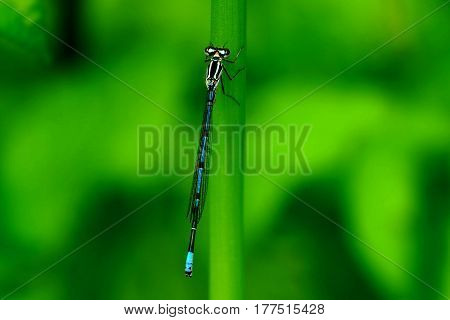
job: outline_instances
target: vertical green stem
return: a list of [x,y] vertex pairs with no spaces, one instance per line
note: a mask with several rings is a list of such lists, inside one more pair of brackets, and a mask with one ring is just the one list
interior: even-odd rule
[[[243,179],[241,171],[241,164],[243,156],[242,130],[245,120],[245,69],[233,81],[229,81],[224,72],[222,79],[227,93],[239,101],[240,105],[221,93],[221,88],[218,88],[217,100],[213,110],[213,123],[218,130],[213,152],[215,156],[215,171],[210,179],[210,187],[208,193],[208,198],[210,218],[210,251],[210,299],[243,299]],[[231,50],[230,61],[243,48],[235,64],[225,62],[225,66],[232,75],[245,65],[246,50],[246,0],[211,0],[211,41],[214,46],[225,46]],[[228,126],[225,135],[223,128]]]

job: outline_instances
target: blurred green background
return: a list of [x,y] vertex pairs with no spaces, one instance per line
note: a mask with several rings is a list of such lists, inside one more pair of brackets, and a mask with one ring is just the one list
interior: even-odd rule
[[[1,0],[0,11],[0,296],[6,295],[129,212],[179,180],[179,176],[137,176],[137,126],[144,124],[160,126],[179,122],[6,6],[4,1],[194,127],[200,124],[204,97],[204,47],[209,43],[210,5],[208,1],[174,1],[99,0],[83,1],[27,0]],[[273,122],[279,124],[309,124],[313,127],[304,149],[313,174],[275,176],[270,178],[336,221],[382,254],[385,259],[259,175],[245,177],[245,299],[435,299],[450,295],[450,130],[449,126],[450,12],[447,6]],[[247,89],[247,123],[261,124],[439,6],[445,0],[287,1],[250,0],[248,4]],[[186,180],[8,297],[17,299],[208,299],[208,213],[204,217],[197,247],[195,276],[188,281],[183,274],[188,227],[184,217],[191,181]]]

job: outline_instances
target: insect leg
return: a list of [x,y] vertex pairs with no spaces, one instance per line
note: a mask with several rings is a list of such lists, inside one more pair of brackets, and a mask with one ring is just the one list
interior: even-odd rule
[[238,100],[234,97],[231,95],[227,94],[225,90],[223,81],[220,81],[223,94],[234,101],[236,104],[240,106],[240,104]]
[[230,80],[232,81],[239,73],[245,69],[245,67],[243,67],[238,70],[237,71],[233,76],[230,75],[228,71],[224,66],[223,69],[225,72],[225,73],[229,79]]

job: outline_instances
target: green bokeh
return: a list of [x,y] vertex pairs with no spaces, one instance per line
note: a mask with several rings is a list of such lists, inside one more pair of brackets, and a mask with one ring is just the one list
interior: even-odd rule
[[[182,277],[188,229],[184,216],[190,188],[190,177],[102,235],[73,253],[79,246],[179,180],[177,175],[138,176],[138,125],[176,125],[180,123],[141,95],[145,95],[185,122],[197,127],[201,119],[204,95],[202,50],[209,42],[210,2],[113,0],[67,1],[66,6],[51,0],[9,0],[10,5],[99,64],[92,63],[63,46],[51,36],[0,2],[0,185],[0,296],[5,296],[45,269],[44,273],[8,297],[20,299],[208,299],[208,216],[215,213],[206,211],[197,247],[195,275],[190,281]],[[448,5],[275,120],[275,124],[313,127],[303,149],[313,174],[279,175],[268,177],[346,229],[347,233],[260,175],[245,176],[245,299],[430,299],[445,298],[430,287],[450,296],[450,111],[450,43],[448,35],[450,14]],[[260,125],[414,23],[445,1],[295,1],[248,1],[247,96],[247,123]],[[138,90],[140,95],[101,69],[99,65]],[[48,269],[66,255],[71,255]]]

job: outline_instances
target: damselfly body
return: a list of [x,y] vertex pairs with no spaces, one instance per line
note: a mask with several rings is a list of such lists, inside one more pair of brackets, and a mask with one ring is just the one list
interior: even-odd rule
[[206,103],[199,142],[198,154],[197,156],[193,181],[188,211],[188,215],[191,225],[190,237],[185,267],[185,275],[190,278],[192,275],[194,252],[194,247],[197,229],[204,207],[207,189],[208,167],[207,163],[210,145],[210,138],[212,111],[215,99],[217,86],[221,83],[223,93],[238,103],[236,99],[225,93],[224,85],[222,79],[223,70],[231,81],[242,69],[238,70],[232,78],[222,63],[224,61],[233,63],[238,58],[239,52],[233,62],[226,59],[230,54],[230,50],[226,48],[218,48],[210,46],[205,49],[206,61],[209,62],[206,74],[206,87],[207,91],[206,98]]

